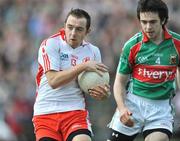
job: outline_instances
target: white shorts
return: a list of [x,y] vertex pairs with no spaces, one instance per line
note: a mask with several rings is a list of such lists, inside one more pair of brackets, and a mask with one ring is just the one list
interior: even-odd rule
[[138,133],[143,132],[147,130],[161,128],[169,130],[171,133],[173,129],[173,122],[174,124],[173,115],[173,109],[169,99],[167,100],[152,100],[148,99],[132,94],[128,93],[125,102],[125,104],[129,109],[132,113],[132,119],[133,119],[135,123],[133,127],[128,127],[124,125],[120,122],[120,113],[117,109],[109,125],[108,126],[114,130],[126,135],[131,136]]

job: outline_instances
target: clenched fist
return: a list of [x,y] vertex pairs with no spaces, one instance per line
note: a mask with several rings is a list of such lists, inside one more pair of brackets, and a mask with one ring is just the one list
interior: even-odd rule
[[123,124],[129,127],[133,127],[134,126],[134,122],[131,117],[132,115],[132,113],[127,111],[121,115],[120,120]]

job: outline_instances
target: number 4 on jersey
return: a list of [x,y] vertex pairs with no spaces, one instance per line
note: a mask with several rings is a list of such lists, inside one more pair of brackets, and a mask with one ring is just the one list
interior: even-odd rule
[[161,64],[160,57],[158,57],[155,62],[157,64]]

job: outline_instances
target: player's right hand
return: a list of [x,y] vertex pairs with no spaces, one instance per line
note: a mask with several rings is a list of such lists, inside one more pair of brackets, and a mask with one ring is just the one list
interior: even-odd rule
[[133,127],[134,125],[134,121],[132,119],[132,112],[131,112],[127,109],[126,108],[122,111],[124,112],[120,112],[122,113],[120,117],[120,121],[125,125],[129,127]]
[[101,63],[94,61],[87,61],[86,63],[85,61],[86,69],[85,71],[92,71],[96,72],[100,75],[102,75],[101,72],[108,72],[108,67],[102,63]]

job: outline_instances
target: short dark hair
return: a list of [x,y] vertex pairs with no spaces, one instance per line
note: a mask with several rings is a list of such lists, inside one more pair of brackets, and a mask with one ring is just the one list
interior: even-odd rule
[[76,8],[78,9],[71,9],[71,10],[68,14],[65,20],[65,24],[66,23],[68,18],[70,15],[74,16],[78,18],[85,18],[87,20],[86,29],[88,30],[90,28],[91,24],[91,18],[89,14],[84,10],[82,9],[80,9]]
[[137,16],[140,21],[140,13],[143,12],[153,12],[158,13],[159,17],[162,23],[163,21],[165,22],[161,24],[165,25],[167,23],[168,19],[168,8],[166,4],[161,0],[139,0],[137,8]]

